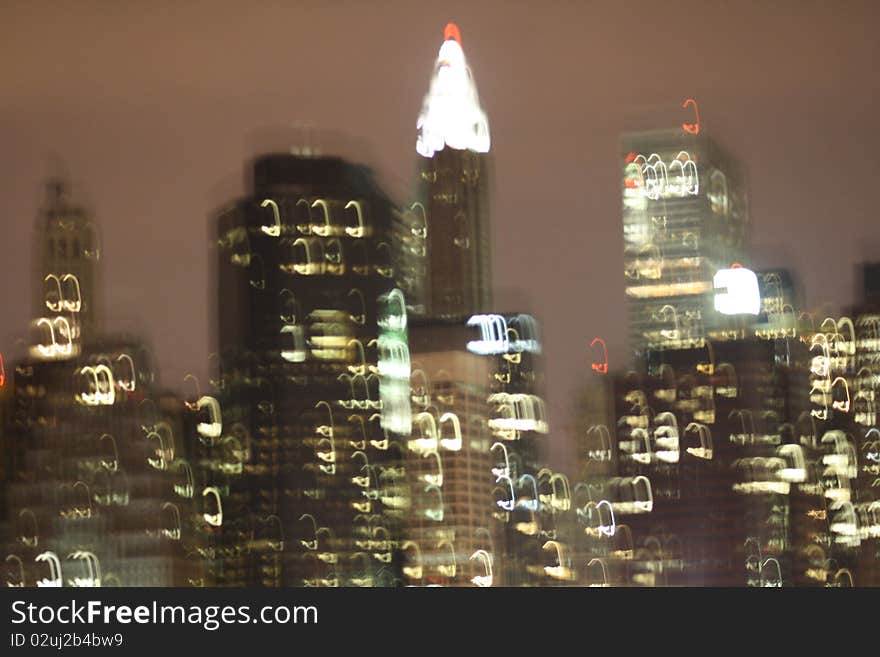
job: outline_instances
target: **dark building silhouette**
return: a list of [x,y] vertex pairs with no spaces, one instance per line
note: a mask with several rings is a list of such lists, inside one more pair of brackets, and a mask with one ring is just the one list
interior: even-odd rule
[[229,519],[213,538],[218,552],[212,573],[216,583],[279,586],[332,586],[390,584],[397,578],[393,544],[409,494],[398,472],[401,445],[394,437],[410,434],[409,369],[405,303],[394,287],[390,231],[393,207],[365,167],[331,157],[303,157],[281,154],[259,157],[253,167],[252,193],[219,212],[216,301],[219,363],[217,402],[222,414],[222,439],[204,437],[201,459],[216,462],[211,475]]

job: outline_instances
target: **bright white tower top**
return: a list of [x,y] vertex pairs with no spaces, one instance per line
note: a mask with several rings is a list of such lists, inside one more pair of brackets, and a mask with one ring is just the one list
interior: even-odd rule
[[488,119],[480,105],[476,86],[462,50],[460,34],[456,25],[451,23],[446,26],[444,35],[445,39],[439,51],[429,90],[424,99],[418,122],[417,152],[424,157],[430,157],[447,146],[457,150],[469,150],[484,153],[489,151],[490,143]]

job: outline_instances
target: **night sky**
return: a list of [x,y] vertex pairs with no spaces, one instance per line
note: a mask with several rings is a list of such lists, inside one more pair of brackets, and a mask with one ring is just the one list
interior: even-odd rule
[[880,176],[876,117],[880,103],[878,2],[432,2],[6,2],[0,4],[0,210],[3,218],[0,350],[11,360],[31,318],[31,239],[46,176],[62,170],[71,176],[75,197],[94,211],[103,235],[103,302],[108,328],[136,332],[151,341],[164,386],[181,389],[187,371],[206,379],[212,319],[209,315],[211,210],[244,192],[243,162],[253,154],[254,131],[302,120],[352,136],[351,153],[368,160],[393,198],[406,201],[415,172],[416,120],[447,21],[456,21],[490,123],[494,174],[491,201],[495,286],[542,322],[552,435],[562,438],[576,385],[590,376],[587,344],[597,334],[608,341],[612,369],[627,366],[620,194],[619,134],[647,116],[659,117],[655,127],[671,127],[688,118],[678,107],[686,96],[698,99],[703,129],[740,160],[748,176],[753,267],[792,267],[813,307],[827,301],[836,309],[855,300],[855,262],[880,258],[876,207]]

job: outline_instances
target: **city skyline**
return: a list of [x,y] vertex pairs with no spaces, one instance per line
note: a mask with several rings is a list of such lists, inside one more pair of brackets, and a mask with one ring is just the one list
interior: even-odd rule
[[[93,146],[54,153],[40,173],[43,201],[26,237],[7,229],[11,257],[33,262],[9,266],[32,314],[0,349],[0,533],[7,586],[185,586],[335,587],[413,586],[663,586],[836,587],[877,585],[880,530],[880,429],[877,425],[880,259],[868,212],[872,144],[849,121],[863,109],[844,76],[812,70],[838,53],[848,75],[863,45],[843,18],[833,26],[846,39],[800,51],[796,41],[812,34],[797,19],[753,7],[748,26],[725,14],[723,36],[691,28],[686,43],[676,40],[685,20],[672,27],[627,20],[644,62],[585,60],[584,73],[562,80],[576,54],[600,47],[602,40],[565,40],[579,7],[555,5],[531,18],[517,5],[482,36],[442,20],[421,46],[405,43],[395,12],[360,51],[356,39],[309,41],[325,31],[321,11],[304,4],[272,16],[306,17],[307,35],[266,42],[275,29],[261,25],[253,49],[240,48],[238,76],[222,48],[213,50],[219,72],[166,91],[193,71],[224,30],[198,19],[191,43],[163,37],[149,53],[182,61],[133,95],[124,86],[147,78],[146,67],[115,81],[109,56],[78,83],[95,108],[86,127],[62,103],[78,97],[61,91],[54,121],[18,128],[35,139],[12,147],[31,154],[54,135],[69,147],[75,136]],[[386,105],[407,110],[409,52],[424,51],[435,63],[422,78],[416,122],[395,116],[393,136],[379,128]],[[817,100],[835,93],[847,117],[811,128],[801,123],[832,107],[789,94],[803,73]],[[84,24],[74,65],[112,45],[119,33],[91,42],[87,31],[113,22],[112,12]],[[221,173],[235,130],[241,134],[238,174]],[[744,109],[761,105],[789,109],[771,125]],[[394,144],[409,133],[408,174],[402,176]],[[702,27],[720,6],[704,5],[687,19]],[[155,104],[124,112],[109,97]],[[195,3],[160,17],[184,23]],[[114,172],[94,174],[113,146]],[[390,64],[368,75],[363,65],[383,56]],[[139,50],[135,25],[122,29],[132,50]],[[224,10],[213,5],[203,15],[223,25]],[[730,33],[753,45],[726,50]],[[786,46],[761,42],[778,31]],[[360,10],[345,8],[339,30]],[[560,22],[554,44],[540,41]],[[288,81],[309,92],[291,98]],[[508,50],[510,67],[492,59]],[[530,129],[508,129],[528,117]],[[114,120],[134,125],[114,133]]]
[[[207,12],[197,3],[138,20],[95,9],[99,17],[71,8],[16,6],[5,25],[3,64],[9,91],[0,110],[4,168],[0,194],[7,202],[7,244],[29,243],[53,152],[74,181],[73,194],[91,210],[102,234],[104,297],[108,327],[147,336],[165,387],[181,390],[186,372],[207,378],[210,326],[208,237],[210,211],[242,190],[239,169],[249,141],[259,128],[320,117],[319,128],[342,131],[370,145],[369,162],[400,204],[413,196],[416,119],[443,25],[456,20],[492,126],[493,187],[491,193],[494,281],[539,318],[547,351],[545,361],[551,419],[561,440],[577,385],[591,375],[589,343],[595,335],[606,338],[612,369],[625,369],[630,359],[623,336],[623,246],[619,229],[618,137],[649,107],[648,120],[681,121],[681,100],[696,97],[705,130],[731,151],[746,171],[751,221],[749,238],[754,268],[792,268],[810,307],[829,300],[835,311],[855,300],[854,263],[868,259],[878,240],[870,230],[870,179],[876,165],[829,167],[824,161],[849,162],[873,149],[864,140],[869,108],[879,92],[868,67],[878,46],[870,40],[868,5],[819,19],[834,8],[798,4],[798,16],[790,18],[784,5],[762,8],[762,30],[755,30],[754,7],[725,9],[693,2],[696,16],[658,19],[645,27],[624,22],[631,11],[554,5],[540,16],[525,2],[501,13],[499,4],[421,10],[386,2],[393,19],[346,4],[293,10],[270,6],[294,24],[305,14],[321,29],[301,31],[302,43],[282,38],[297,32],[259,6],[251,16],[185,36],[184,27]],[[2,352],[10,362],[17,354],[12,340],[24,335],[31,312],[30,249],[6,250],[7,272],[28,272],[3,288]],[[683,49],[681,71],[648,72],[652,49],[680,42],[686,34],[692,43]],[[304,59],[334,33],[347,35],[345,46],[329,57]],[[619,30],[593,29],[602,13],[634,33],[630,47]],[[710,70],[688,73],[689,54],[709,53]],[[249,50],[219,47],[237,32],[251,37]],[[710,9],[728,19],[723,37],[708,27]],[[750,52],[735,51],[737,30],[750,30]],[[29,37],[41,47],[28,61],[21,61]],[[67,35],[78,35],[92,46],[71,50]],[[790,244],[791,224],[802,219],[799,244]],[[831,269],[814,265],[822,257],[840,263]],[[52,12],[63,33],[40,19]],[[653,43],[648,37],[654,32],[670,36]],[[786,40],[774,26],[790,25]]]

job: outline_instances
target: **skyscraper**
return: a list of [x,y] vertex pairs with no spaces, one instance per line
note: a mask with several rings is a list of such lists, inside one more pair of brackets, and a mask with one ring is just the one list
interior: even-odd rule
[[68,186],[63,180],[53,179],[46,184],[46,204],[35,227],[34,244],[34,261],[38,279],[34,292],[36,318],[52,312],[56,317],[64,317],[70,328],[71,338],[75,343],[99,328],[99,272],[98,263],[100,256],[99,236],[97,227],[83,207],[71,203]]
[[[627,583],[655,585],[674,584],[735,584],[742,572],[732,561],[743,542],[743,501],[734,494],[730,463],[739,455],[724,433],[738,414],[758,414],[762,399],[742,387],[747,376],[763,383],[771,363],[763,360],[766,344],[737,345],[726,341],[748,337],[745,320],[716,311],[716,286],[725,282],[715,274],[739,267],[744,255],[747,214],[744,181],[735,163],[694,123],[679,128],[627,134],[623,138],[623,220],[626,291],[629,308],[630,344],[636,355],[635,371],[617,380],[617,455],[623,477],[613,478],[605,489],[620,516],[638,512],[628,519],[636,547]],[[626,500],[626,487],[647,501],[631,506]]]
[[713,278],[716,272],[742,260],[747,222],[746,197],[742,178],[734,162],[705,134],[694,134],[682,127],[678,129],[626,134],[623,139],[623,218],[626,294],[629,304],[631,347],[637,351],[701,346],[710,331],[719,327],[721,318],[713,306],[714,292]]
[[429,87],[417,123],[418,175],[416,201],[403,217],[398,229],[401,286],[411,307],[418,313],[430,317],[459,317],[487,311],[491,304],[491,262],[488,205],[490,136],[487,116],[480,104],[474,79],[465,57],[458,28],[450,23],[446,28]]
[[219,240],[216,307],[219,343],[218,391],[213,421],[222,421],[222,434],[205,434],[201,445],[202,461],[214,464],[208,474],[229,520],[215,530],[212,572],[217,583],[280,586],[327,586],[389,584],[395,580],[392,534],[408,498],[391,463],[400,459],[394,436],[409,434],[409,362],[404,301],[394,289],[390,229],[392,205],[364,167],[336,158],[275,154],[261,157],[254,163],[252,193],[220,211],[217,226]]
[[174,485],[175,472],[181,464],[186,426],[179,404],[166,405],[169,398],[157,392],[149,350],[141,340],[128,336],[108,335],[101,330],[96,311],[98,249],[96,227],[83,209],[68,202],[65,184],[52,180],[48,207],[38,221],[35,234],[37,296],[35,330],[28,357],[9,366],[13,390],[3,449],[11,470],[6,509],[12,536],[8,546],[9,583],[23,586],[182,585],[188,580],[184,544],[192,546],[193,491]]
[[449,23],[418,121],[416,145],[419,165],[416,202],[395,221],[397,274],[414,317],[408,330],[413,362],[412,395],[413,435],[407,461],[412,483],[414,513],[408,527],[404,571],[411,583],[490,586],[546,582],[542,546],[557,510],[540,502],[553,496],[548,490],[564,488],[549,470],[540,471],[539,455],[548,427],[537,362],[541,349],[535,318],[523,313],[498,313],[492,307],[488,191],[489,128],[462,50],[458,27]]

